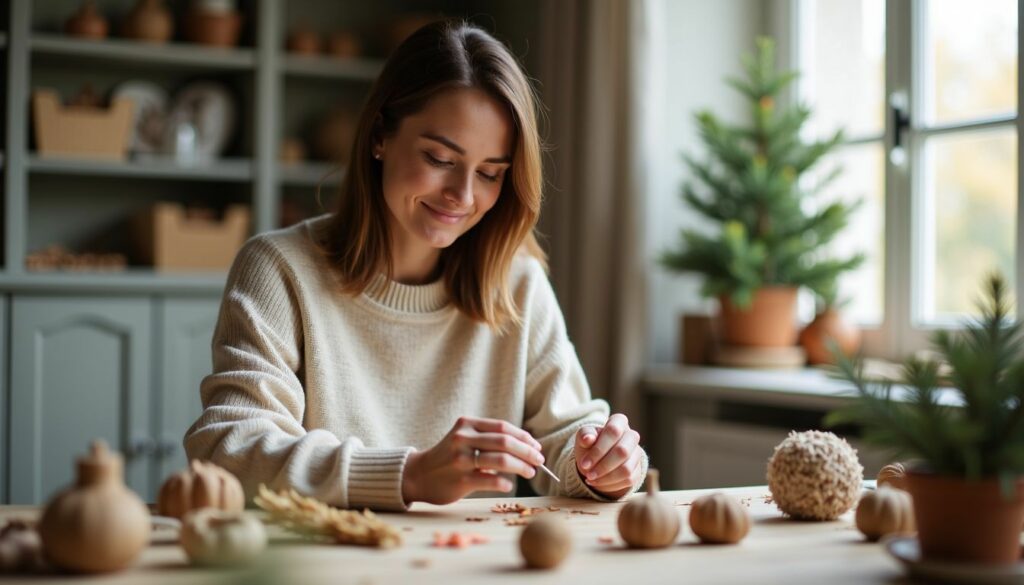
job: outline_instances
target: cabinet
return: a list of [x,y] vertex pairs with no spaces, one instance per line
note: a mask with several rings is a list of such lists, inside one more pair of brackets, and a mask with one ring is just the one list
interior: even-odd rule
[[74,480],[74,460],[84,452],[91,439],[102,438],[125,455],[125,475],[128,485],[143,495],[150,493],[150,460],[144,447],[150,434],[150,379],[152,339],[150,303],[142,298],[95,298],[15,296],[12,303],[11,362],[10,503],[42,503],[55,491]]

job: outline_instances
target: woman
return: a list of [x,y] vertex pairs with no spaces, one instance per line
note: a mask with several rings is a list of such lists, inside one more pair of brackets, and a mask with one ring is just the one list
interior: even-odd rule
[[[251,239],[239,253],[230,273],[213,342],[214,371],[200,386],[205,411],[184,437],[189,458],[209,459],[238,475],[250,496],[259,484],[292,488],[338,506],[404,510],[411,502],[449,503],[477,491],[511,492],[511,474],[528,478],[539,493],[614,500],[634,491],[646,473],[647,458],[623,415],[609,416],[606,402],[592,399],[545,271],[544,257],[533,235],[541,201],[542,174],[534,98],[529,82],[507,49],[478,27],[451,21],[432,24],[412,35],[387,62],[364,107],[336,213]],[[561,479],[558,483],[536,470],[544,462]]]

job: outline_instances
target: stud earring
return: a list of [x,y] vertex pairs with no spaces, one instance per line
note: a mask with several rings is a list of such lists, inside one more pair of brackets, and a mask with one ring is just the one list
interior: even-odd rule
[[378,153],[374,153],[373,155],[376,160],[381,160],[382,158],[382,157],[381,153],[377,152]]

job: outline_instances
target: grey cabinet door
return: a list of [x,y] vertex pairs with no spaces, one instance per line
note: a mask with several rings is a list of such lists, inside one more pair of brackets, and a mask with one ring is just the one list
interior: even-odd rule
[[212,371],[211,343],[221,300],[217,299],[163,299],[158,315],[160,320],[158,350],[161,360],[158,435],[161,447],[155,485],[159,485],[169,474],[186,466],[187,462],[182,442],[185,433],[202,411],[199,389],[201,380]]
[[9,295],[0,295],[0,503],[8,503],[7,484],[7,456],[8,452],[7,445],[8,428],[7,405],[9,401],[9,364],[7,343],[8,339],[9,309]]
[[143,298],[39,297],[15,295],[11,307],[10,501],[21,505],[42,503],[54,493],[74,480],[75,461],[94,439],[102,439],[125,455],[125,477],[128,485],[144,498],[151,498],[150,471],[150,419],[151,301]]

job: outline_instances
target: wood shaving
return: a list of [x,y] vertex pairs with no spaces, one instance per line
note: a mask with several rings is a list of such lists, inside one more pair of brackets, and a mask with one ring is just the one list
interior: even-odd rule
[[678,502],[674,504],[677,506],[691,506],[692,504],[692,502]]
[[467,522],[485,522],[490,520],[490,518],[484,517],[466,517],[465,520]]
[[413,559],[411,562],[412,567],[422,569],[430,567],[432,563],[430,558],[419,558],[417,559]]
[[411,532],[415,529],[413,527],[409,526],[403,526],[401,529],[406,532]]
[[548,511],[555,512],[560,511],[560,508],[555,506],[548,506],[547,509]]
[[508,518],[504,519],[505,526],[524,526],[530,523],[530,519],[525,517],[517,517],[513,518]]
[[287,529],[298,533],[329,538],[338,544],[392,548],[402,545],[401,532],[379,518],[371,510],[355,511],[338,509],[313,498],[305,497],[292,490],[272,491],[262,484],[259,487],[259,493],[254,499],[255,504],[270,514],[270,520]]
[[533,516],[542,513],[547,512],[547,509],[543,508],[533,507],[535,508],[526,508],[519,512],[520,517]]
[[495,505],[491,508],[491,512],[501,514],[520,513],[526,509],[521,503],[500,503]]
[[765,505],[766,504],[770,504],[774,503],[774,498],[769,494],[763,496]]
[[483,535],[471,533],[452,532],[446,536],[443,532],[435,532],[432,546],[437,547],[443,547],[463,549],[473,545],[484,544],[489,543],[489,538]]
[[580,509],[572,509],[568,511],[571,514],[590,515],[595,516],[600,515],[600,512]]
[[597,540],[599,544],[609,545],[614,544],[615,540],[613,536],[599,536]]

